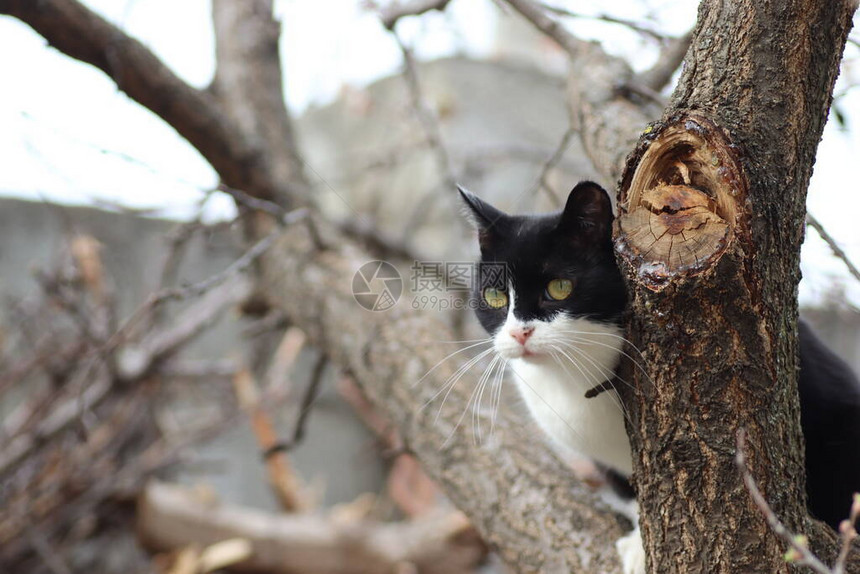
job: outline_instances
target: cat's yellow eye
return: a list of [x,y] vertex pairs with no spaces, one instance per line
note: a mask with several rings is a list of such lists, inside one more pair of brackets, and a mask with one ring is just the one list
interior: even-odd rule
[[488,305],[492,308],[497,309],[504,307],[508,304],[508,297],[505,291],[503,290],[491,287],[488,287],[483,290],[483,296]]
[[568,279],[554,279],[547,284],[546,291],[550,298],[558,301],[566,299],[570,296],[573,290],[573,282]]

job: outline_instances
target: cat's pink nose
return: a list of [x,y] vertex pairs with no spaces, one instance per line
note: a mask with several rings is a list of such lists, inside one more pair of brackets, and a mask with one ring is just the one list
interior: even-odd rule
[[510,329],[509,333],[519,344],[524,345],[528,339],[534,331],[534,327],[515,327]]

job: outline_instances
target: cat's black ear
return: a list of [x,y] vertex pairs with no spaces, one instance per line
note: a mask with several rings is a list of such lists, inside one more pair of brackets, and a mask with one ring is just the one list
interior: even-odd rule
[[505,213],[479,198],[474,194],[459,185],[457,187],[467,209],[466,214],[475,225],[479,233],[479,242],[483,250],[488,246],[494,231],[498,231],[503,222],[508,218]]
[[568,229],[572,228],[582,230],[599,239],[609,239],[611,235],[611,228],[613,217],[611,201],[607,192],[597,184],[589,181],[585,181],[577,184],[570,193],[558,227]]

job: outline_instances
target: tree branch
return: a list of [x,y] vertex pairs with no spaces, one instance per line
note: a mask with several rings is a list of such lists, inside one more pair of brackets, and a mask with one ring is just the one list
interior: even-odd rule
[[633,20],[617,17],[606,14],[589,15],[575,12],[561,7],[550,5],[542,2],[538,5],[543,9],[558,15],[573,18],[597,20],[626,27],[640,34],[650,37],[655,40],[662,41],[666,39],[665,35],[649,27],[643,25]]
[[444,11],[451,0],[413,0],[403,3],[395,1],[383,7],[378,8],[379,16],[384,27],[389,30],[393,30],[397,22],[403,17],[420,15],[435,10]]
[[735,459],[736,466],[741,474],[746,488],[754,502],[766,519],[771,529],[793,550],[786,554],[786,562],[790,560],[802,565],[807,566],[819,574],[832,574],[831,570],[818,559],[809,549],[807,537],[801,537],[789,531],[772,510],[760,490],[746,463],[745,444],[745,430],[740,428],[736,434],[737,453]]
[[806,221],[809,226],[813,227],[820,236],[830,248],[834,255],[843,262],[851,275],[860,282],[860,272],[845,252],[817,219],[808,212],[806,216]]
[[[310,187],[305,177],[302,159],[299,154],[290,117],[286,108],[279,48],[281,26],[273,17],[272,0],[213,0],[212,13],[215,33],[217,66],[212,88],[215,95],[253,148],[260,150],[258,158],[271,183],[285,182],[270,199],[282,206],[306,203],[309,199]],[[257,189],[233,185],[240,189],[259,196]]]
[[650,68],[637,75],[634,82],[658,93],[667,85],[683,61],[692,40],[692,31],[680,37],[671,39],[661,52],[657,62]]
[[354,521],[313,514],[272,515],[258,510],[203,500],[195,500],[193,493],[184,488],[152,481],[145,489],[138,502],[138,529],[141,536],[149,545],[162,550],[209,545],[227,539],[241,538],[249,541],[252,550],[248,559],[233,566],[240,571],[262,571],[287,574],[322,574],[326,573],[361,574],[369,572],[396,572],[410,564],[417,572],[429,574],[469,574],[483,559],[486,550],[474,534],[470,538],[468,522],[459,514],[428,517],[395,524],[376,523],[368,520]]
[[392,34],[401,50],[404,65],[403,74],[409,90],[412,106],[436,158],[437,165],[443,176],[443,181],[447,189],[456,189],[457,179],[453,169],[449,154],[443,140],[439,123],[434,112],[431,108],[424,95],[414,58],[411,51],[396,32],[392,30]]
[[[428,474],[441,485],[453,502],[468,515],[485,540],[500,552],[504,560],[519,572],[551,572],[562,566],[571,572],[618,572],[613,542],[623,532],[618,518],[603,507],[586,487],[577,482],[546,446],[530,440],[519,421],[500,412],[493,436],[484,444],[475,445],[471,429],[457,425],[470,398],[474,379],[465,377],[454,385],[444,405],[439,406],[438,392],[454,373],[456,361],[446,361],[447,347],[429,342],[454,339],[448,328],[429,314],[412,311],[407,300],[384,313],[364,312],[352,297],[350,277],[370,257],[343,238],[328,242],[331,246],[321,253],[306,227],[292,226],[264,258],[265,290],[274,305],[286,312],[293,323],[353,377],[376,406],[388,414],[411,452],[417,455]],[[491,413],[477,412],[481,424],[490,427]],[[333,229],[323,228],[325,237],[337,237]]]
[[75,0],[0,0],[0,13],[14,16],[30,26],[58,50],[73,58],[92,65],[102,70],[132,99],[158,115],[201,153],[228,185],[270,198],[290,195],[286,181],[278,179],[269,169],[262,150],[241,131],[211,93],[193,88],[180,79],[140,42],[132,38]]

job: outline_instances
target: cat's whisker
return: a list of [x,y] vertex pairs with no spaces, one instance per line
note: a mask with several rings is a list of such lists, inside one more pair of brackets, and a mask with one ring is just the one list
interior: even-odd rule
[[645,357],[642,351],[629,339],[620,334],[597,330],[593,330],[585,331],[577,329],[573,329],[566,327],[562,327],[557,330],[564,333],[580,335],[609,337],[617,339],[629,346],[644,361]]
[[576,334],[583,334],[599,336],[604,336],[618,339],[628,345],[644,360],[645,358],[641,350],[631,341],[627,338],[619,334],[601,331],[583,331],[567,329],[560,329],[560,331]]
[[459,349],[449,354],[438,362],[422,376],[419,380],[412,384],[413,388],[419,384],[438,368],[440,366],[448,360],[460,353],[480,346],[483,344],[492,344],[492,338],[486,338],[488,339],[483,339],[478,342]]
[[573,342],[566,340],[558,342],[567,348],[577,353],[592,364],[602,371],[603,379],[610,382],[615,379],[623,383],[629,388],[635,391],[637,387],[619,375],[614,371],[607,368],[594,361],[578,343],[584,342],[575,340]]
[[[573,345],[569,345],[569,350],[577,354],[597,368],[601,373],[601,383],[608,383],[614,390],[613,380],[617,379],[632,389],[636,389],[623,378],[617,376],[615,372],[601,365],[595,361],[582,350]],[[616,394],[610,393],[612,400],[616,404],[627,420],[631,420],[627,409],[620,396]]]
[[[549,355],[561,366],[571,379],[578,382],[578,378],[573,375],[566,366],[565,362],[560,359],[563,352],[560,348],[553,345],[551,345],[552,350]],[[585,372],[579,363],[566,355],[567,361],[579,371],[583,378],[585,378],[587,382],[590,377]]]
[[477,398],[472,410],[473,436],[476,445],[481,443],[482,439],[482,435],[480,423],[480,413],[484,392],[497,365],[502,359],[500,355],[496,355],[480,378],[478,384],[478,393]]
[[465,372],[467,371],[484,357],[493,351],[493,347],[483,351],[462,365],[450,376],[436,393],[422,405],[418,412],[422,412],[425,408],[431,404],[443,393],[446,393],[435,420],[437,420],[448,396],[453,388]]
[[[627,338],[618,334],[599,331],[582,331],[573,329],[561,328],[557,332],[572,335],[579,335],[588,337],[599,336],[610,337],[619,340],[626,345],[630,347],[643,362],[646,362],[645,356],[641,350]],[[626,356],[635,362],[637,361],[628,355]],[[615,349],[617,347],[610,345],[611,348]],[[617,350],[621,353],[621,348]],[[594,341],[596,345],[599,342]]]
[[492,436],[494,432],[496,420],[500,407],[504,374],[509,360],[503,360],[497,370],[493,386],[492,409],[491,426],[489,436]]
[[[588,337],[597,334],[604,334],[585,331],[569,330],[559,330],[559,334],[578,335],[572,342],[579,343],[591,344],[611,349],[632,362],[642,374],[650,385],[654,385],[653,381],[640,361],[639,361],[621,349],[603,342],[593,340]],[[640,357],[644,360],[644,356],[639,352]],[[623,337],[617,336],[621,339],[627,341]]]
[[489,397],[491,417],[489,432],[487,436],[489,438],[493,433],[495,424],[496,406],[496,397],[497,393],[496,390],[499,384],[499,378],[504,372],[507,361],[499,354],[499,359],[494,366],[494,369],[488,381],[489,388],[490,390]]
[[[444,449],[453,438],[464,419],[467,412],[472,405],[484,383],[484,375],[482,375],[481,379],[470,395],[464,408],[453,429],[441,446],[440,449]],[[492,366],[498,358],[498,354],[492,361],[490,366]],[[476,410],[478,407],[477,403],[472,408]],[[488,368],[484,374],[490,369]]]
[[[447,389],[437,412],[434,422],[438,422],[446,402],[456,384],[462,377],[468,371],[490,353],[494,352],[493,347],[482,352],[459,368],[448,380],[443,388],[443,389]],[[434,400],[441,392],[441,388],[440,392],[434,395]]]
[[[561,347],[554,346],[555,350],[565,356],[575,367],[576,365],[587,381],[591,379],[591,383],[596,386],[604,381],[611,380],[613,373],[609,372],[609,377],[606,376],[607,370],[601,367],[586,354],[580,350],[571,346],[571,350],[578,352],[580,356],[587,360],[601,371],[602,375],[598,377],[594,377],[589,368],[588,375],[583,371],[583,367],[572,357],[565,352]],[[621,399],[617,395],[610,393],[610,397],[613,402],[626,419],[630,420],[629,415]],[[563,362],[559,362],[562,366],[566,370]]]

